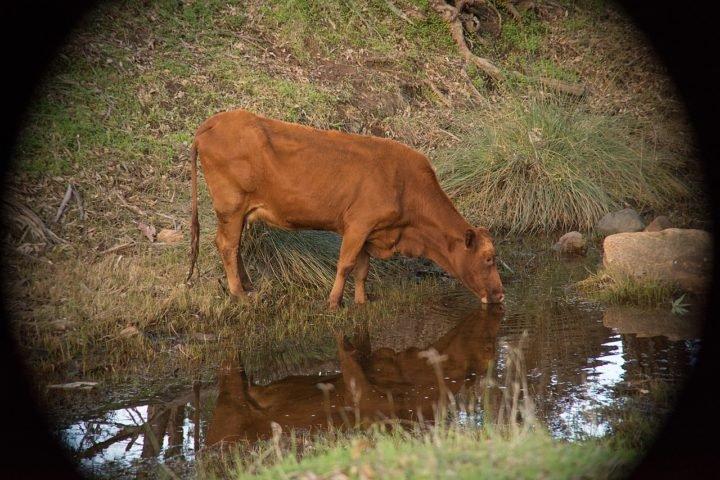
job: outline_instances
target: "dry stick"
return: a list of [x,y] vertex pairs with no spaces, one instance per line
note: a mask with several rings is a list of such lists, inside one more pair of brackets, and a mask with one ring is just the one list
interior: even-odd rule
[[79,212],[80,216],[80,220],[85,220],[86,214],[85,216],[84,203],[80,194],[77,189],[73,184],[72,186],[72,193],[78,205]]
[[121,205],[126,208],[141,216],[146,216],[146,214],[143,210],[138,207],[134,205],[129,204],[126,200],[120,193],[121,192],[115,191],[116,195],[121,202]]
[[126,248],[134,245],[136,243],[133,241],[121,244],[109,248],[98,253],[98,255],[102,255],[112,253]]
[[394,4],[391,0],[385,0],[385,2],[388,8],[396,15],[405,21],[413,25],[413,21],[401,10],[396,6]]
[[66,211],[69,202],[72,197],[73,191],[72,183],[68,183],[66,191],[60,205],[58,209],[55,217],[53,223],[57,223]]
[[446,107],[451,107],[451,102],[437,87],[433,82],[428,79],[429,80],[424,80],[424,83],[430,88]]

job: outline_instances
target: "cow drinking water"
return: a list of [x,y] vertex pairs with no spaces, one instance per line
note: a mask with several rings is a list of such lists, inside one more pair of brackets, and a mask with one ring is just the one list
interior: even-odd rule
[[216,244],[223,262],[231,295],[241,298],[247,295],[249,281],[239,251],[242,232],[246,223],[261,220],[271,226],[290,230],[305,229],[333,231],[342,236],[335,280],[329,298],[329,307],[334,310],[339,306],[347,276],[352,272],[355,279],[355,303],[366,302],[365,284],[370,256],[386,260],[396,253],[408,256],[429,258],[459,280],[485,303],[502,302],[504,297],[502,284],[495,263],[495,251],[488,229],[471,226],[458,212],[440,186],[428,159],[420,153],[398,142],[387,139],[323,130],[266,118],[243,110],[236,110],[213,115],[198,128],[191,148],[192,176],[191,262],[188,280],[192,275],[198,253],[197,160],[199,156],[218,221]]

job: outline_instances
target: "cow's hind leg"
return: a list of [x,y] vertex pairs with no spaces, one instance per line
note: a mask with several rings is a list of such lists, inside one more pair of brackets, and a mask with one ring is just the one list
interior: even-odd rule
[[245,268],[244,263],[242,257],[242,250],[241,246],[242,238],[242,232],[247,224],[247,222],[245,218],[241,227],[241,233],[238,244],[237,262],[238,266],[238,271],[242,285],[244,290],[249,293],[253,290],[253,286],[250,278]]
[[359,253],[353,273],[355,284],[354,300],[356,304],[364,304],[367,299],[365,285],[369,270],[369,262],[370,258],[369,255],[363,247]]
[[218,221],[218,226],[216,238],[216,245],[221,256],[227,278],[229,291],[232,296],[239,298],[243,298],[247,296],[241,280],[240,271],[244,272],[244,265],[242,265],[239,250],[245,217],[245,212],[242,210],[238,210],[232,213],[217,213]]
[[339,307],[347,277],[354,268],[361,252],[367,236],[367,232],[363,232],[348,230],[343,237],[337,267],[335,280],[329,298],[329,309],[334,310]]

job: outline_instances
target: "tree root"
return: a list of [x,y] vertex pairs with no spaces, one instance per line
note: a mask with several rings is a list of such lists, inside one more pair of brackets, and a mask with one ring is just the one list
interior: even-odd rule
[[[460,54],[467,63],[475,66],[493,80],[498,81],[504,78],[501,70],[488,59],[476,55],[470,50],[464,35],[463,21],[460,14],[465,15],[464,8],[471,12],[479,7],[488,8],[496,13],[501,26],[502,19],[500,13],[496,7],[485,0],[457,0],[453,6],[444,0],[429,0],[429,5],[449,26],[451,36],[458,47]],[[532,77],[516,71],[510,71],[510,75],[532,83],[537,83],[558,92],[579,97],[585,95],[587,91],[584,85],[570,83],[555,79],[543,77]],[[507,0],[501,4],[516,20],[521,19],[521,13],[529,9],[538,7],[537,2],[526,0],[522,1],[516,6]],[[477,97],[482,97],[475,88],[473,94]],[[553,6],[558,4],[551,2]]]
[[460,10],[469,2],[461,0],[457,3],[457,7],[450,5],[443,0],[430,0],[430,6],[449,24],[451,36],[457,45],[461,55],[467,63],[471,63],[490,77],[496,80],[500,80],[502,76],[500,69],[487,59],[477,56],[470,50],[464,37],[463,25],[459,17]]

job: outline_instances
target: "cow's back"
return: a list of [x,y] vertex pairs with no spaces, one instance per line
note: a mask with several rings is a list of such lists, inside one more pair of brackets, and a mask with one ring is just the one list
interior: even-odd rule
[[[257,218],[279,227],[295,229],[305,228],[331,230],[342,233],[348,215],[367,216],[363,221],[370,221],[370,217],[400,215],[408,188],[423,188],[417,183],[436,182],[428,161],[422,154],[392,140],[325,130],[269,119],[241,110],[214,115],[198,129],[198,147],[208,183],[215,202],[215,190],[232,193],[225,196],[236,199],[238,191],[247,199],[251,220]],[[228,208],[234,207],[230,199]],[[214,189],[212,183],[221,186]]]

